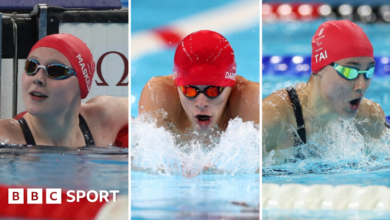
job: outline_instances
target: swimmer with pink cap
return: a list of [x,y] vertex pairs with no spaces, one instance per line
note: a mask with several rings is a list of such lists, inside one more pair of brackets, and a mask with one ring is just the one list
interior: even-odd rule
[[[373,48],[363,29],[354,23],[346,20],[328,21],[319,26],[312,39],[312,75],[307,83],[301,83],[289,88],[276,91],[262,101],[263,123],[263,142],[268,151],[306,144],[310,138],[316,134],[316,130],[325,129],[329,122],[341,119],[356,118],[356,127],[363,137],[378,138],[382,135],[385,121],[384,113],[379,104],[363,98],[369,87],[375,70],[375,61],[373,55]],[[361,120],[369,119],[369,122],[361,123]],[[290,127],[295,128],[293,132]]]
[[[237,67],[234,52],[227,39],[218,33],[207,30],[202,30],[190,34],[181,41],[176,50],[174,58],[173,72],[171,75],[152,78],[143,89],[139,103],[139,110],[140,114],[148,114],[157,119],[157,124],[170,129],[177,133],[185,132],[188,128],[195,127],[199,130],[204,131],[208,131],[212,128],[218,127],[223,130],[227,128],[229,120],[239,116],[244,121],[254,121],[255,124],[259,124],[259,84],[248,80],[236,74]],[[171,122],[175,128],[168,126]]]
[[92,86],[95,64],[92,54],[86,44],[78,38],[70,34],[54,34],[45,37],[38,41],[32,48],[26,60],[22,80],[22,96],[27,112],[20,114],[18,120],[12,119],[2,119],[0,125],[0,132],[2,136],[9,139],[9,143],[18,144],[77,147],[84,146],[109,146],[113,144],[120,129],[126,126],[128,122],[128,98],[116,98],[109,96],[96,96],[85,103],[81,103],[82,99],[86,98]]

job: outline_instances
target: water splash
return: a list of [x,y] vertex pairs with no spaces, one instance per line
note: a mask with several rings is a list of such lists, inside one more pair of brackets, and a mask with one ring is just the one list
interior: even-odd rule
[[358,123],[366,123],[367,121],[358,122],[355,119],[351,120],[336,120],[331,122],[325,127],[316,131],[314,136],[309,138],[307,144],[296,147],[292,147],[287,149],[267,152],[263,149],[263,176],[291,175],[298,175],[312,173],[352,173],[364,171],[371,171],[390,167],[390,129],[387,129],[380,139],[374,139],[364,138],[359,132],[355,124]]
[[183,135],[174,134],[169,130],[156,126],[157,120],[153,119],[150,115],[144,114],[132,120],[131,154],[132,160],[132,169],[139,169],[150,173],[157,174],[179,175],[192,176],[204,173],[222,173],[230,175],[252,173],[258,172],[259,168],[260,152],[260,141],[259,126],[252,123],[254,122],[244,122],[239,118],[232,119],[229,123],[227,130],[224,133],[217,128],[208,133],[201,133],[194,129]]

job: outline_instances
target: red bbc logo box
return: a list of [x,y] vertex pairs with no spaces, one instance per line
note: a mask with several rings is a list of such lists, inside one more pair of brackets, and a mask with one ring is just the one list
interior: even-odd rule
[[[27,189],[27,204],[43,204],[43,192],[42,188],[31,188]],[[8,191],[8,203],[11,204],[24,204],[24,189],[20,188],[9,188]],[[46,204],[61,204],[62,202],[62,190],[59,188],[49,188],[47,189],[46,190]]]

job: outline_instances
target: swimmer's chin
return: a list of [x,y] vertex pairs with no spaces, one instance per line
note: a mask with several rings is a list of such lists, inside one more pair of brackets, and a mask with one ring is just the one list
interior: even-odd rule
[[341,115],[340,113],[340,118],[347,120],[355,118],[356,114],[357,116],[358,109],[354,110],[346,109],[348,110],[345,110]]
[[198,131],[206,132],[211,130],[213,128],[208,125],[206,126],[202,125],[198,125],[198,124],[195,126]]

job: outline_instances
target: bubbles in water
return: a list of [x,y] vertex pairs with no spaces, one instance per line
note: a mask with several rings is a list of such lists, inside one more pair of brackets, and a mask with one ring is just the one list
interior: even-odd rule
[[[230,121],[227,129],[224,133],[217,128],[208,133],[202,133],[194,129],[185,134],[175,134],[165,128],[156,126],[157,120],[146,114],[144,114],[132,120],[131,154],[133,171],[137,169],[156,174],[163,174],[193,176],[202,173],[224,173],[230,175],[248,173],[254,173],[259,170],[260,146],[259,126],[252,123],[254,122],[243,122],[238,118]],[[174,127],[174,125],[169,126]]]
[[365,171],[370,171],[390,167],[390,130],[386,129],[385,133],[377,140],[368,138],[364,138],[358,130],[355,124],[369,123],[369,120],[357,121],[354,119],[341,121],[340,119],[331,122],[326,126],[315,131],[315,135],[308,139],[307,144],[286,149],[267,152],[263,149],[263,174],[268,175],[302,174],[315,173],[345,173]]

